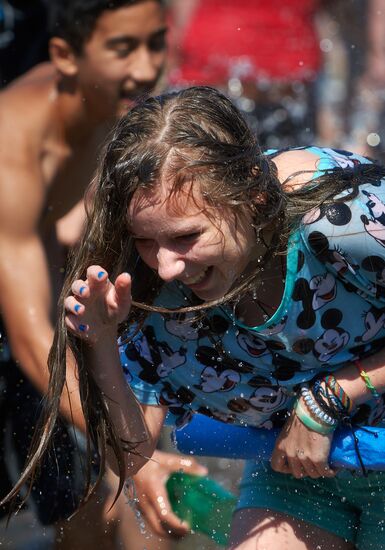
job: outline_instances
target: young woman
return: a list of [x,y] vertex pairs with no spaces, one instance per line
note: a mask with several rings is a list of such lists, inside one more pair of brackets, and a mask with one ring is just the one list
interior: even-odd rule
[[[31,459],[29,473],[36,465],[52,431],[64,378],[67,345],[77,357],[85,413],[92,437],[98,440],[102,457],[106,449],[112,466],[116,457],[122,480],[141,466],[150,455],[168,411],[179,425],[199,412],[227,422],[269,428],[282,427],[270,464],[247,463],[229,545],[232,549],[299,548],[385,548],[383,474],[367,472],[367,477],[332,471],[327,462],[334,430],[341,422],[372,425],[384,417],[385,365],[385,169],[351,153],[311,147],[263,153],[236,108],[220,93],[208,87],[197,87],[147,100],[122,119],[108,145],[94,186],[86,233],[69,273],[63,293],[64,308],[50,359],[52,378],[44,436]],[[144,408],[144,421],[125,379]],[[120,334],[120,358],[115,340]]]

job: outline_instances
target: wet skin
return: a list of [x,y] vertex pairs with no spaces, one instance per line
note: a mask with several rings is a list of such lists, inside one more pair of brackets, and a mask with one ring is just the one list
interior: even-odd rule
[[79,83],[83,90],[85,100],[91,109],[99,112],[101,118],[125,114],[140,96],[149,94],[154,88],[164,66],[166,51],[166,26],[164,13],[158,1],[148,0],[136,4],[105,12],[100,17],[90,39],[85,45],[83,54],[77,59],[79,70]]
[[256,254],[255,231],[246,217],[236,219],[234,214],[217,209],[208,209],[197,191],[193,197],[182,191],[177,195],[178,208],[173,202],[168,200],[170,184],[163,182],[156,193],[137,193],[132,200],[129,210],[129,225],[135,237],[136,248],[145,263],[158,272],[159,277],[166,282],[177,280],[182,282],[200,298],[207,301],[220,298],[228,292]]

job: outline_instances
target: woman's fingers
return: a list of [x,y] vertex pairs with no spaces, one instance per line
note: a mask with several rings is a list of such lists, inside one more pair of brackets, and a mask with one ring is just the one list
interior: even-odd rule
[[100,266],[94,265],[87,269],[86,280],[78,279],[74,281],[71,287],[72,294],[63,301],[66,312],[66,324],[68,328],[79,336],[86,338],[90,341],[95,340],[109,327],[113,329],[128,316],[131,305],[131,276],[127,273],[122,273],[116,279],[114,285],[109,279],[107,271]]
[[131,302],[131,277],[129,273],[126,272],[121,274],[116,278],[115,285],[115,289],[118,302],[125,303]]
[[184,536],[190,532],[190,528],[187,522],[180,519],[173,511],[166,492],[165,489],[163,492],[159,492],[155,500],[149,501],[145,514],[152,528],[161,536],[174,537],[178,538]]
[[278,450],[274,450],[271,460],[271,466],[273,470],[278,472],[281,473],[291,473],[286,454]]
[[320,477],[334,477],[336,473],[328,464],[323,461],[317,462],[312,460],[308,457],[305,456],[304,451],[298,450],[296,456],[291,457],[281,453],[277,453],[277,456],[273,456],[271,463],[272,470],[282,473],[289,474],[298,479],[305,477],[316,479]]
[[89,291],[88,282],[80,279],[75,281],[74,282],[71,287],[71,290],[74,296],[76,296],[80,298],[88,298],[89,296]]
[[72,314],[67,314],[65,318],[65,321],[67,328],[77,335],[88,339],[89,325],[81,321],[81,319]]
[[87,281],[90,291],[90,292],[94,291],[98,292],[106,287],[106,283],[108,282],[108,272],[100,266],[94,265],[87,268]]
[[172,512],[171,508],[164,507],[164,502],[159,496],[159,500],[154,503],[148,501],[143,507],[143,502],[141,502],[140,508],[151,530],[161,537],[172,538],[179,538],[189,533],[190,529],[187,523],[183,521]]
[[114,286],[114,291],[110,297],[110,305],[115,308],[118,313],[120,320],[123,320],[128,314],[130,310],[131,306],[131,276],[127,273],[122,273],[116,278]]
[[78,301],[74,296],[70,296],[65,299],[64,304],[67,313],[71,313],[76,316],[80,315],[84,312],[85,308],[83,304]]
[[318,477],[333,477],[335,476],[337,472],[336,472],[331,468],[327,462],[321,460],[319,461],[313,461],[313,464],[316,471],[318,475]]

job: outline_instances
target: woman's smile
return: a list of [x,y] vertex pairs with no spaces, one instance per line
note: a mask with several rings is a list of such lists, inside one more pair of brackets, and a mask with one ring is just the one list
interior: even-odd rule
[[193,290],[198,289],[203,286],[208,282],[208,278],[210,275],[212,271],[212,267],[208,267],[193,277],[185,277],[185,278],[181,280],[181,282]]

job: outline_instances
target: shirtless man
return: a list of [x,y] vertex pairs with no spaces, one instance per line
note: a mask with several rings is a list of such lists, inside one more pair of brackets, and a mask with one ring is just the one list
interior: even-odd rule
[[[58,0],[53,2],[53,36],[50,41],[50,63],[38,66],[6,88],[0,95],[0,308],[5,335],[0,350],[0,375],[1,381],[0,419],[3,429],[6,416],[10,422],[20,468],[25,459],[41,396],[47,390],[48,374],[46,363],[53,336],[52,322],[62,277],[64,261],[56,230],[58,220],[69,213],[81,199],[85,189],[92,177],[99,149],[117,116],[123,115],[138,97],[153,90],[161,74],[166,52],[165,42],[166,26],[161,0],[96,0],[86,3],[82,0]],[[81,513],[70,522],[64,521],[74,509],[79,490],[74,481],[74,455],[69,444],[68,429],[63,424],[58,431],[53,465],[47,463],[36,485],[33,495],[41,522],[56,525],[62,534],[62,546],[73,549],[95,547],[95,543],[107,548],[95,523],[87,530]],[[80,429],[84,428],[75,372],[69,372],[67,379],[68,390],[63,397],[62,415]],[[5,495],[10,487],[5,462],[0,468],[1,496]],[[57,482],[57,462],[60,468],[60,483]]]

